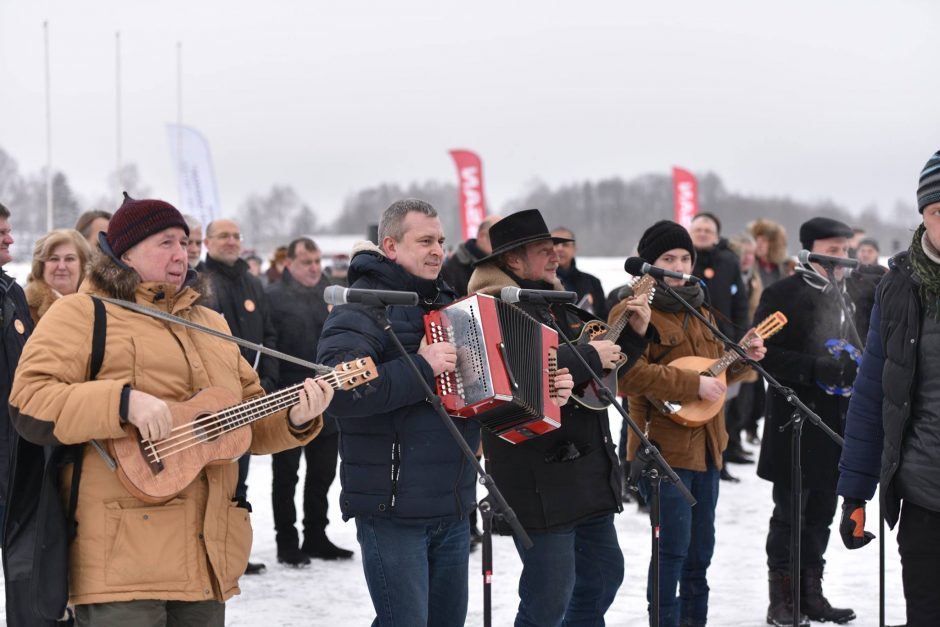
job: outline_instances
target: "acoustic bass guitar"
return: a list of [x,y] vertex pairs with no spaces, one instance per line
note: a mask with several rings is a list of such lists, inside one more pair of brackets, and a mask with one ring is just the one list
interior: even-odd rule
[[[666,414],[675,422],[681,425],[692,428],[704,425],[713,419],[725,402],[726,392],[719,399],[712,401],[702,399],[681,404],[674,401],[662,401],[654,399],[649,400],[657,409]],[[669,366],[681,369],[694,371],[703,376],[715,377],[724,382],[726,378],[725,370],[740,359],[739,353],[727,349],[719,359],[693,356],[680,357],[668,363]],[[750,347],[750,343],[757,337],[765,339],[776,333],[786,325],[788,318],[781,312],[777,311],[766,318],[749,334],[741,341],[740,346],[746,350]]]
[[[187,401],[167,403],[171,412],[173,428],[169,437],[158,441],[144,440],[135,426],[128,424],[123,427],[127,437],[108,440],[108,449],[117,463],[117,475],[126,489],[142,502],[158,504],[171,499],[191,483],[206,466],[233,462],[248,451],[253,436],[249,424],[296,404],[303,384],[299,383],[268,395],[258,397],[239,403],[230,390],[216,386],[201,390]],[[349,390],[377,378],[377,370],[371,358],[362,358],[337,365],[332,372],[316,377],[338,390]]]

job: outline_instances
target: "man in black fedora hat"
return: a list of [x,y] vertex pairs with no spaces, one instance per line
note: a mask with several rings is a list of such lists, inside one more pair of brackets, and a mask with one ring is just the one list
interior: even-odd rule
[[[621,472],[611,436],[606,411],[593,411],[569,401],[562,409],[562,427],[517,446],[484,432],[483,445],[487,466],[535,545],[527,551],[516,545],[524,564],[519,587],[520,602],[515,625],[602,624],[604,614],[612,602],[623,579],[624,564],[612,517],[621,510]],[[516,286],[526,289],[562,290],[556,274],[559,263],[554,244],[571,240],[552,236],[537,208],[514,213],[491,227],[492,254],[478,261],[467,291],[499,296],[503,287]],[[649,306],[642,296],[628,305],[636,314],[616,342],[609,340],[593,341],[575,348],[597,374],[614,366],[623,346],[630,366],[642,353],[649,340]],[[571,338],[576,338],[589,315],[570,305],[546,305],[521,302],[517,305],[542,323],[554,321]],[[564,344],[558,350],[558,367],[570,369],[576,387],[590,380],[590,373]]]

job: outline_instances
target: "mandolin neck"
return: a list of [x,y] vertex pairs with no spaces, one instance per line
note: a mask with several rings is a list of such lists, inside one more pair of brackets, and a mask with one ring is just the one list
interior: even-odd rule
[[707,370],[707,374],[713,377],[718,376],[737,361],[740,359],[740,355],[732,350],[728,350]]

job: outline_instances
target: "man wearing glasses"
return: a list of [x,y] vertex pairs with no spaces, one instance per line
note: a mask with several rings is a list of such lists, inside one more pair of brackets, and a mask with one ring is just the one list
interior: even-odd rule
[[[272,348],[276,347],[276,331],[271,319],[263,287],[259,279],[250,273],[247,262],[240,258],[242,238],[238,224],[228,219],[220,219],[207,224],[204,241],[207,253],[205,261],[199,265],[198,270],[206,272],[211,281],[212,295],[208,305],[224,316],[234,336]],[[261,385],[267,394],[275,391],[279,373],[277,359],[242,347],[242,354],[258,373]],[[235,497],[240,501],[247,501],[247,478],[250,456],[245,454],[239,461],[239,476]],[[264,564],[249,563],[246,574],[258,574],[264,570]]]

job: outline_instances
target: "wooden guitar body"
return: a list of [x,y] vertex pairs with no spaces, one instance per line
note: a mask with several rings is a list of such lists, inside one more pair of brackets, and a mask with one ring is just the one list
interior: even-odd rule
[[[171,499],[190,484],[206,465],[228,463],[236,460],[249,450],[252,435],[250,423],[222,433],[213,419],[200,423],[199,419],[235,405],[238,401],[227,388],[211,387],[199,392],[187,401],[180,403],[168,402],[174,427],[173,436],[180,436],[179,452],[165,459],[163,455],[154,455],[154,451],[161,448],[161,442],[152,443],[142,440],[136,427],[129,424],[124,427],[127,437],[109,440],[109,449],[118,464],[117,473],[125,488],[140,501],[157,504]],[[182,446],[199,441],[199,446]]]
[[[714,401],[698,400],[682,403],[680,409],[675,413],[668,414],[671,419],[681,425],[692,428],[706,424],[714,418],[725,403],[726,394],[722,394],[720,398]],[[676,359],[665,365],[681,369],[693,371],[700,375],[706,375],[709,368],[715,363],[715,359],[695,356],[684,356]],[[724,371],[719,374],[714,378],[726,382],[726,375]]]
[[[220,387],[205,388],[185,402],[166,402],[172,417],[171,435],[165,439],[154,442],[142,439],[137,428],[129,424],[124,426],[126,437],[109,440],[107,445],[110,453],[117,463],[117,476],[129,493],[143,502],[157,504],[168,501],[189,485],[207,465],[232,463],[248,451],[252,440],[251,423],[297,404],[303,382],[269,394],[241,402],[230,390]],[[339,364],[327,374],[316,377],[335,389],[349,390],[374,379],[379,375],[372,359],[367,357]]]

